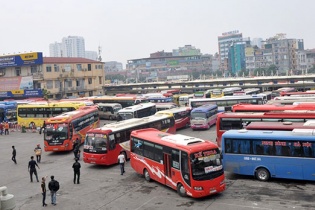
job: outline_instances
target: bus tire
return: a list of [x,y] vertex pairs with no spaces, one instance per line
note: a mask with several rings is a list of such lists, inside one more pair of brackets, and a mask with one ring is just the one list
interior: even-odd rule
[[258,168],[256,171],[256,178],[260,181],[265,181],[269,180],[270,176],[270,172],[265,168]]
[[178,194],[182,197],[186,197],[187,193],[186,195],[186,191],[184,187],[180,182],[177,186],[177,190]]
[[144,169],[144,174],[143,172],[144,176],[144,177],[147,182],[150,182],[151,180],[150,175],[147,169]]

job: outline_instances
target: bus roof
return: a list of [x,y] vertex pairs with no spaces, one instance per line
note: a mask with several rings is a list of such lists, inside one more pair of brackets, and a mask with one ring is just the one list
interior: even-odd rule
[[291,110],[287,111],[279,111],[261,112],[226,112],[218,113],[217,117],[220,118],[220,117],[235,118],[248,118],[265,117],[269,117],[274,118],[287,116],[290,117],[297,118],[301,116],[312,119],[313,117],[315,120],[315,111],[303,110]]
[[207,105],[203,105],[192,110],[192,112],[202,112],[213,109],[217,108],[217,105],[215,104],[205,104]]
[[168,119],[171,117],[168,115],[152,115],[152,116],[140,118],[134,118],[116,122],[108,124],[105,125],[99,128],[89,130],[88,133],[106,133],[109,131],[115,132],[117,131],[124,130],[128,128],[140,126],[147,123],[159,121],[164,119]]
[[275,111],[294,110],[315,110],[315,106],[311,104],[303,104],[293,105],[275,104],[266,104],[262,105],[252,104],[237,104],[232,106],[232,111],[234,112],[239,111],[237,112],[246,111],[259,111],[264,112],[271,111]]
[[156,114],[156,115],[161,114],[169,114],[167,115],[177,113],[185,111],[189,111],[192,109],[189,107],[177,107],[175,108],[174,108],[166,110],[158,111]]
[[76,107],[85,106],[85,103],[79,102],[59,102],[55,101],[57,102],[47,102],[43,103],[41,102],[37,102],[26,104],[18,104],[18,108],[23,108],[40,107]]
[[224,138],[228,138],[232,136],[236,137],[237,138],[254,139],[267,140],[276,139],[278,140],[283,139],[297,141],[314,141],[315,131],[314,129],[295,129],[291,131],[277,131],[271,130],[273,131],[255,130],[247,130],[241,129],[243,130],[229,130],[224,133],[222,137],[222,139]]
[[120,106],[121,108],[121,104],[117,103],[97,103],[97,106],[112,106],[110,107],[116,106]]
[[143,109],[151,107],[155,107],[157,106],[153,103],[148,102],[148,103],[139,104],[127,107],[124,108],[118,111],[118,113],[125,112],[130,112],[130,111],[132,112]]
[[[251,122],[249,125],[245,126],[245,129],[250,130],[292,130],[296,128],[304,128],[308,129],[310,128],[315,129],[315,125],[314,120],[312,124],[305,124],[310,121],[304,122],[290,122],[286,121],[288,122],[267,122],[269,123],[263,122]],[[309,120],[311,121],[313,120]]]
[[97,111],[97,108],[94,106],[86,106],[88,107],[84,107],[77,110],[63,113],[54,117],[52,117],[48,119],[45,121],[47,124],[52,123],[64,123],[69,121],[70,120],[75,119],[82,116],[86,115],[91,112],[96,111]]
[[[211,148],[213,149],[217,148],[217,145],[209,141],[201,140],[203,139],[188,136],[180,134],[170,134],[163,132],[157,130],[152,128],[150,128],[146,129],[136,130],[131,133],[131,136],[136,136],[140,138],[141,139],[148,139],[149,136],[150,138],[150,142],[151,142],[164,145],[171,147],[176,148],[186,149],[186,151],[193,152],[204,150]],[[206,144],[208,147],[205,147]]]

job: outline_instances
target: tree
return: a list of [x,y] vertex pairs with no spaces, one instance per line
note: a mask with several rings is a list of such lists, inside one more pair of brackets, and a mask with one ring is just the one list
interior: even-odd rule
[[49,98],[50,93],[51,95],[50,91],[49,91],[46,89],[42,89],[43,97],[45,100],[48,100]]

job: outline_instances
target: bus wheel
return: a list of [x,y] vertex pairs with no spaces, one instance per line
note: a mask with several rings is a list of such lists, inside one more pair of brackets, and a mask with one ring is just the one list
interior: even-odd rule
[[35,128],[35,124],[36,123],[32,122],[29,124],[29,128]]
[[151,180],[149,172],[148,173],[147,169],[144,169],[144,177],[147,182],[150,182]]
[[177,190],[178,194],[182,197],[186,197],[186,191],[182,184],[179,183],[177,186]]
[[268,170],[264,168],[259,168],[258,170],[257,168],[256,174],[256,178],[261,181],[266,181],[270,178],[270,174]]

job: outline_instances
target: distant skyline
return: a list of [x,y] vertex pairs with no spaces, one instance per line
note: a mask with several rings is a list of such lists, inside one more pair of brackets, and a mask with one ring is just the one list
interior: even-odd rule
[[315,1],[307,0],[294,1],[276,0],[222,0],[218,1],[204,0],[193,1],[189,0],[173,0],[169,1],[163,0],[156,1],[150,0],[99,0],[85,1],[81,0],[53,1],[27,0],[14,0],[9,3],[3,3],[0,8],[1,28],[0,55],[28,52],[43,52],[44,56],[49,57],[49,44],[58,41],[67,36],[84,36],[86,51],[98,51],[98,46],[102,46],[102,61],[117,61],[126,64],[126,60],[149,57],[151,53],[163,50],[169,52],[185,45],[191,45],[201,50],[202,54],[213,54],[218,52],[218,36],[225,32],[237,30],[242,33],[244,37],[267,39],[279,33],[286,33],[288,38],[304,39],[305,50],[315,48],[315,19],[311,16],[315,7]]

